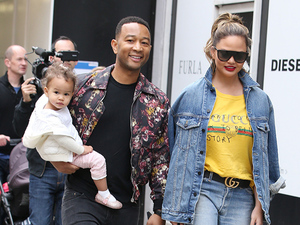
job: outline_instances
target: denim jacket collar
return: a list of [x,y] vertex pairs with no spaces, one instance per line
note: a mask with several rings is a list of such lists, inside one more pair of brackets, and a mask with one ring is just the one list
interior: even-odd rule
[[[241,81],[244,87],[244,88],[259,87],[260,85],[251,78],[248,73],[247,73],[243,70],[241,70],[238,74],[239,78]],[[210,67],[207,71],[205,75],[205,80],[206,78],[207,83],[209,86],[209,88],[212,88],[212,76],[213,78],[212,68]]]

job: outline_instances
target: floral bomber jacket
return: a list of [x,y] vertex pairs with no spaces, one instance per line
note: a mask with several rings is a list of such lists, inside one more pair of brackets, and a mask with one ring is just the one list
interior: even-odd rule
[[[135,90],[133,102],[131,109],[131,116],[130,121],[131,125],[131,138],[130,142],[132,171],[131,172],[131,179],[134,189],[132,201],[136,201],[140,195],[139,185],[145,185],[148,181],[151,189],[150,197],[154,202],[154,209],[156,200],[162,203],[166,182],[170,159],[168,135],[167,136],[168,111],[170,106],[169,101],[165,94],[146,79],[144,75],[140,74]],[[103,102],[106,94],[106,89],[110,75],[115,65],[112,65],[98,73],[93,73],[78,75],[78,87],[69,106],[74,124],[80,136],[85,144],[93,131],[105,109]]]

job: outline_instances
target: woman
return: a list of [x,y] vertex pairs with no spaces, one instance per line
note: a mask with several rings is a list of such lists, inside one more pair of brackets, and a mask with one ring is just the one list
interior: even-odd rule
[[225,12],[217,18],[212,27],[211,36],[206,45],[205,52],[211,64],[205,76],[185,89],[178,98],[171,109],[169,117],[169,135],[171,159],[162,212],[162,218],[168,220],[173,224],[220,225],[230,224],[247,225],[263,225],[263,214],[266,221],[270,224],[269,207],[271,198],[285,185],[284,179],[280,177],[273,107],[269,98],[258,86],[244,70],[243,65],[248,56],[251,42],[248,30],[243,24],[240,17]]

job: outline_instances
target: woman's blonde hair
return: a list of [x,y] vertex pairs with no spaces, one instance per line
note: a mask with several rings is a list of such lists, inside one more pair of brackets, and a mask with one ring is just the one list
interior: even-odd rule
[[247,27],[243,24],[242,18],[237,15],[229,13],[223,13],[216,19],[212,27],[211,32],[211,36],[207,42],[204,51],[208,60],[210,63],[214,74],[216,65],[211,55],[211,48],[212,46],[216,46],[216,44],[220,42],[220,40],[228,36],[240,36],[245,38],[246,48],[247,46],[247,51],[250,55],[250,51],[251,39],[249,36],[249,31]]

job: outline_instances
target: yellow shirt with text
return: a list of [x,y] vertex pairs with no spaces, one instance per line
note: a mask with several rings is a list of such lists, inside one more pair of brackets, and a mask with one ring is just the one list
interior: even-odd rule
[[239,96],[235,96],[224,94],[216,90],[217,95],[215,104],[208,124],[207,143],[207,150],[205,164],[205,170],[211,171],[216,173],[222,177],[231,177],[253,181],[252,168],[252,156],[253,136],[253,132],[247,115],[244,95]]

